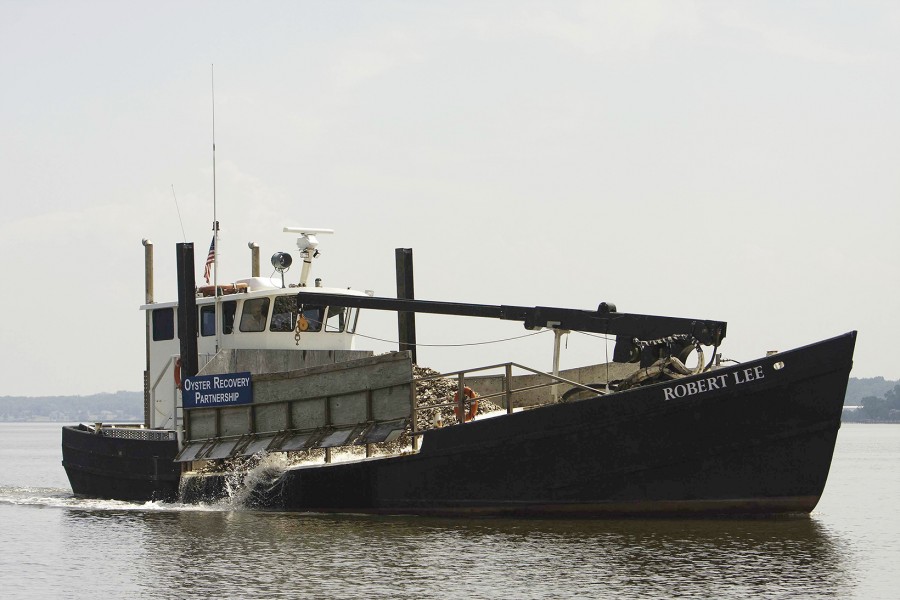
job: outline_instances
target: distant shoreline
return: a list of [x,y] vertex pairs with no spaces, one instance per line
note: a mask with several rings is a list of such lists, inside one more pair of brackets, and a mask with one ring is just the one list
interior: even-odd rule
[[[101,393],[84,396],[55,396],[33,397],[0,396],[0,422],[23,423],[92,423],[96,422],[113,423],[142,423],[144,419],[144,401],[143,392],[133,391],[120,391],[111,393]],[[900,381],[886,380],[882,377],[866,378],[851,378],[848,382],[841,421],[845,423],[886,424],[900,424]]]
[[86,396],[16,397],[8,396],[0,396],[0,422],[91,422],[124,423],[135,422],[140,423],[144,421],[144,401],[142,392],[121,391],[113,393],[103,393]]

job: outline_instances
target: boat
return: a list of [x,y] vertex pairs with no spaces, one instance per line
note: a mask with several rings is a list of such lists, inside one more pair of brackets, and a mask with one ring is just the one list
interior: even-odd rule
[[[299,281],[286,285],[284,273],[294,261],[290,253],[276,252],[271,261],[281,277],[261,278],[256,245],[250,277],[223,285],[195,286],[193,244],[177,244],[178,301],[154,302],[152,287],[152,243],[146,241],[146,315],[145,422],[139,425],[83,424],[63,427],[63,463],[75,495],[136,501],[214,502],[232,493],[238,481],[250,506],[275,510],[448,516],[555,517],[685,517],[809,514],[824,491],[834,449],[856,340],[855,331],[742,363],[720,360],[727,324],[722,321],[625,313],[608,301],[590,309],[475,304],[414,299],[411,249],[396,249],[398,297],[377,297],[368,292],[310,284],[310,270],[323,229],[287,227],[295,235],[303,266]],[[420,369],[416,364],[415,315],[456,315],[461,318],[513,320],[530,330],[554,332],[554,367],[547,371],[507,361],[444,374]],[[381,355],[355,348],[357,319],[369,309],[398,312],[399,350]],[[611,361],[560,371],[560,337],[571,330],[606,336],[614,346]]]

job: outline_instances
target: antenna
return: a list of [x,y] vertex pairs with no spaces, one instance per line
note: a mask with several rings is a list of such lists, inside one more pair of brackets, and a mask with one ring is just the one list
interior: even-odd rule
[[211,64],[211,85],[212,113],[212,158],[213,180],[213,228],[214,232],[213,243],[213,251],[214,275],[213,280],[215,297],[214,304],[214,311],[216,324],[215,328],[216,334],[216,353],[221,347],[221,327],[220,304],[220,292],[217,281],[218,275],[219,233],[219,223],[217,217],[216,190],[215,133],[215,97],[214,74],[214,64]]
[[172,194],[176,205],[176,209],[181,227],[182,232],[183,236],[183,241],[186,242],[186,236],[183,224],[183,221],[180,213],[180,209],[177,202],[177,198],[175,195],[174,184],[171,184]]
[[214,80],[214,65],[211,64],[211,84],[212,106],[212,157],[213,179],[213,212],[214,210],[213,220],[214,224],[217,223],[216,204],[216,181],[215,142],[215,103]]

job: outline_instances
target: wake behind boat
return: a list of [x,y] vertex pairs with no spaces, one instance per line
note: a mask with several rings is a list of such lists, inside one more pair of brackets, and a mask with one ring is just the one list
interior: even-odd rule
[[[259,455],[280,453],[294,465],[260,479],[243,477],[254,506],[286,510],[450,515],[552,516],[719,515],[809,513],[820,499],[828,475],[852,361],[856,332],[741,364],[718,365],[717,352],[726,334],[725,322],[623,313],[608,302],[593,310],[413,300],[411,250],[397,251],[398,298],[380,298],[352,290],[308,284],[319,235],[331,230],[285,228],[296,234],[303,267],[299,282],[286,287],[282,272],[293,260],[286,252],[271,259],[282,279],[259,278],[257,253],[251,277],[222,286],[195,287],[192,244],[178,244],[179,301],[157,304],[152,298],[152,246],[147,242],[147,361],[145,373],[145,423],[139,427],[85,424],[63,428],[63,462],[75,494],[126,500],[173,499],[198,503],[226,495],[236,470],[242,478]],[[555,368],[548,372],[509,362],[442,374],[414,370],[416,312],[519,321],[529,330],[551,329],[555,335]],[[357,319],[366,310],[398,311],[401,351],[379,356],[355,348]],[[615,340],[612,362],[559,371],[559,338],[568,330],[600,334]]]

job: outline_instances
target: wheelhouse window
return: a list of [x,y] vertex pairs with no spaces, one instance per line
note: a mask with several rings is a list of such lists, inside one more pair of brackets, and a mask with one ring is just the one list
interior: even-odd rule
[[269,307],[269,298],[256,298],[258,299],[247,300],[243,302],[240,324],[239,328],[241,332],[257,332],[264,331],[268,315]]
[[316,332],[322,330],[324,311],[325,307],[316,305],[307,305],[301,307],[301,312],[299,327],[300,331],[307,331]]
[[200,336],[210,336],[215,335],[215,305],[200,306]]
[[169,340],[174,339],[175,330],[174,319],[174,308],[161,308],[152,311],[152,339],[155,341]]
[[325,332],[343,332],[346,327],[349,310],[348,308],[335,306],[328,307],[325,323]]
[[273,306],[273,313],[269,331],[289,332],[294,330],[296,324],[297,304],[295,294],[276,297]]
[[226,301],[221,303],[222,313],[222,328],[224,334],[232,334],[233,332],[235,318],[237,305],[237,301]]
[[359,313],[359,309],[355,308],[348,309],[347,324],[346,331],[349,333],[354,333],[356,328]]

